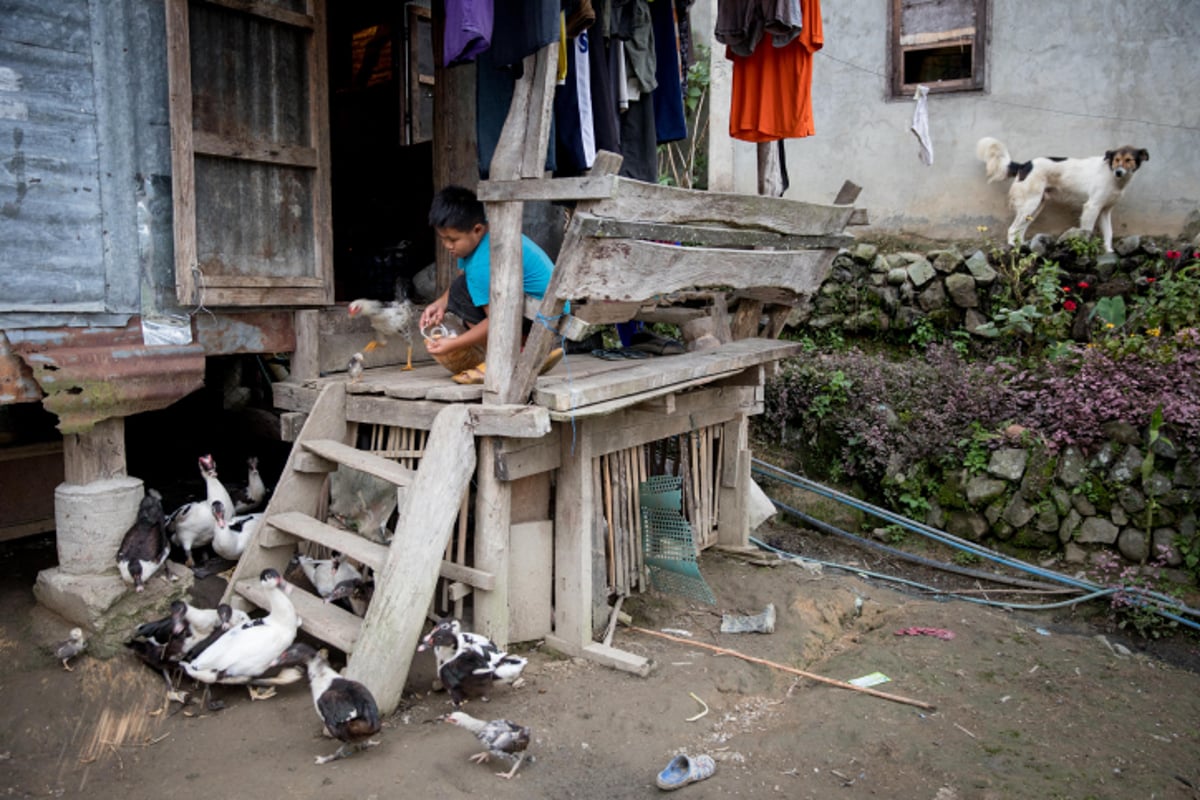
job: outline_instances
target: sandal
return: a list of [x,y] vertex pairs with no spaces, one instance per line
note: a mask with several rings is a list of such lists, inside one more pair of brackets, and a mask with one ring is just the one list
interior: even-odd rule
[[476,366],[463,371],[452,376],[452,380],[457,383],[463,385],[470,385],[483,384],[485,380],[486,370],[486,363],[481,363]]
[[620,350],[599,348],[591,351],[591,355],[604,360],[615,361],[623,360],[624,358]]
[[715,763],[710,755],[699,755],[692,758],[685,754],[681,754],[674,757],[664,769],[657,776],[656,783],[659,788],[665,791],[675,790],[691,783],[711,777],[715,770]]

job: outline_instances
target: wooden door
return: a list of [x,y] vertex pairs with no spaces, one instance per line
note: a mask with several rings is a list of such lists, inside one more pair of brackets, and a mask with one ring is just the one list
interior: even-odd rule
[[333,301],[332,243],[330,209],[325,13],[324,0],[167,0],[177,297],[182,305],[231,306],[325,305]]

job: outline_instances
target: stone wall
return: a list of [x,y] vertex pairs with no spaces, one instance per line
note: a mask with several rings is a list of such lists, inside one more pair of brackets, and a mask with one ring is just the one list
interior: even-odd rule
[[[961,470],[943,473],[941,492],[925,522],[964,539],[981,542],[997,540],[1036,551],[1060,553],[1068,563],[1084,564],[1104,552],[1119,553],[1124,560],[1135,564],[1163,560],[1171,570],[1171,579],[1194,583],[1176,543],[1181,539],[1197,548],[1195,507],[1200,496],[1200,453],[1179,452],[1166,440],[1120,422],[1107,426],[1108,440],[1090,457],[1071,447],[1055,454],[1021,440],[1019,426],[1007,445],[993,452],[985,470],[974,475]],[[942,330],[965,330],[976,335],[990,321],[994,299],[1001,288],[996,258],[1012,259],[1012,252],[954,247],[886,253],[875,244],[860,243],[836,256],[830,275],[810,304],[796,309],[788,323],[802,336],[806,329],[838,330],[846,337],[908,332],[924,319]],[[1097,254],[1082,231],[1071,230],[1056,239],[1042,233],[1030,242],[1030,251],[1058,262],[1069,280],[1089,279],[1104,293],[1128,291],[1142,281],[1169,246],[1134,236],[1117,241],[1115,253]],[[1200,249],[1200,237],[1193,230],[1177,247]]]

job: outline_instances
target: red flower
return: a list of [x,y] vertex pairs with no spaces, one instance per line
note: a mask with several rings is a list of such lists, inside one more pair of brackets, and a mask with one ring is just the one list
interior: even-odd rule
[[1078,288],[1083,289],[1088,289],[1090,284],[1084,281],[1082,281],[1077,284]]
[[1172,260],[1179,259],[1182,255],[1181,251],[1175,250],[1169,250],[1165,252],[1165,257]]
[[1152,277],[1147,277],[1146,280],[1147,284],[1152,283],[1156,281],[1156,278]]
[[1063,286],[1065,287],[1061,287],[1061,289],[1064,293],[1069,294],[1071,293],[1072,289],[1068,286]]
[[1195,251],[1197,252],[1193,252],[1192,257],[1194,259],[1200,259],[1200,251]]
[[1072,312],[1076,310],[1077,305],[1074,301],[1070,300],[1063,301],[1063,308],[1068,311]]

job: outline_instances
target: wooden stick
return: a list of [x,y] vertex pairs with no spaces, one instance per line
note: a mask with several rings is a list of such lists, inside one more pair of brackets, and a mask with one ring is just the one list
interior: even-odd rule
[[609,456],[605,455],[600,457],[599,461],[602,472],[604,508],[607,524],[607,538],[609,557],[607,564],[608,568],[607,572],[609,588],[615,587],[615,559],[612,486]]
[[635,626],[628,626],[631,630],[664,639],[710,650],[723,655],[731,655],[746,661],[766,666],[840,688],[856,691],[900,703],[911,705],[928,710],[935,710],[935,706],[924,702],[882,692],[866,687],[860,687],[852,684],[821,676],[771,661],[747,655],[737,651],[687,639]]
[[617,598],[612,610],[603,641],[605,646],[610,646],[614,635],[618,620],[620,615],[620,611],[625,595],[621,594]]

